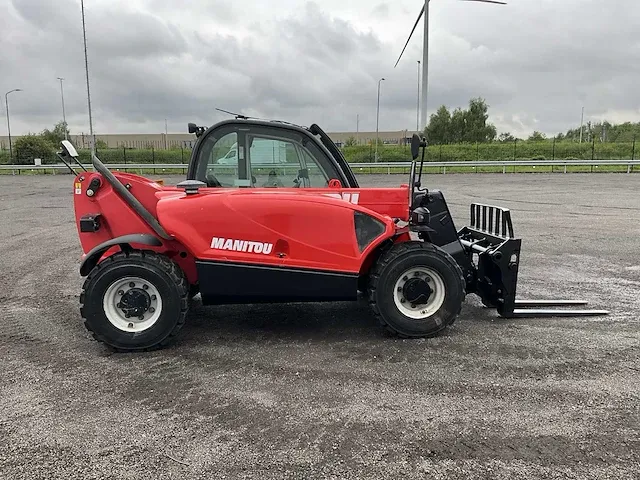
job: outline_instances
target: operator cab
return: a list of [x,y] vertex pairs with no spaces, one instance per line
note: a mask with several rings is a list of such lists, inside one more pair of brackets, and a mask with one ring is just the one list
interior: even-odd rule
[[250,120],[243,117],[221,122],[207,129],[190,124],[189,131],[199,137],[192,153],[187,179],[204,182],[208,187],[230,188],[324,188],[338,184],[346,188],[357,188],[358,184],[352,171],[339,150],[326,134],[315,124],[309,129],[281,122]]

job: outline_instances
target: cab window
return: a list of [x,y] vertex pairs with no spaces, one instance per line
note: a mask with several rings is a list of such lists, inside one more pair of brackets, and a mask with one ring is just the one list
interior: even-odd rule
[[246,180],[246,163],[243,157],[238,132],[235,128],[226,128],[221,131],[210,134],[205,138],[198,153],[196,173],[196,179],[206,183],[208,187],[231,187],[248,186]]
[[263,188],[326,188],[330,179],[335,178],[341,178],[333,164],[314,143],[294,132],[288,132],[284,135],[279,132],[266,129],[253,129],[247,134],[248,152],[248,165],[256,187]]
[[328,186],[329,180],[336,179],[344,181],[341,173],[331,160],[316,143],[301,133],[274,127],[247,124],[233,125],[223,126],[205,135],[198,151],[195,167],[195,178],[212,187],[297,188],[323,188]]

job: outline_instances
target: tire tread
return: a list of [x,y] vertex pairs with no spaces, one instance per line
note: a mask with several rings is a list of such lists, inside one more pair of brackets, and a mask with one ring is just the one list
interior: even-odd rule
[[189,294],[190,290],[188,281],[182,269],[173,261],[164,255],[148,250],[125,250],[114,254],[108,257],[103,261],[98,263],[91,271],[87,277],[83,285],[80,296],[80,313],[85,327],[91,334],[95,340],[109,346],[113,350],[119,352],[131,351],[132,349],[123,349],[109,345],[106,339],[101,335],[93,330],[88,323],[84,313],[85,297],[85,293],[89,284],[102,269],[106,266],[122,260],[141,259],[147,262],[153,263],[167,274],[174,283],[180,293],[180,311],[178,320],[175,326],[166,338],[153,346],[144,348],[134,349],[137,351],[153,351],[167,346],[174,341],[185,324],[189,306]]
[[[457,270],[462,291],[463,298],[466,294],[466,283],[463,275],[463,271],[452,256],[430,243],[419,241],[408,241],[399,244],[395,244],[383,251],[378,260],[373,266],[369,276],[368,299],[369,305],[374,315],[380,324],[387,333],[400,338],[413,338],[412,336],[401,333],[391,325],[385,321],[377,304],[376,295],[376,290],[383,270],[393,261],[397,258],[413,251],[427,251],[438,254],[446,258]],[[430,338],[436,336],[453,323],[445,324],[439,329],[429,334],[420,336],[424,338]],[[460,314],[462,307],[462,301],[454,315],[454,320]]]

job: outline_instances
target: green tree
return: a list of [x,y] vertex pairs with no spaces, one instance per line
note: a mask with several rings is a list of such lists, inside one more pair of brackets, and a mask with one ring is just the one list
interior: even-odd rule
[[469,101],[468,109],[456,108],[451,114],[445,105],[441,106],[435,114],[431,115],[429,123],[425,130],[429,143],[433,144],[489,142],[495,140],[497,133],[495,126],[488,122],[488,106],[483,98],[474,98]]
[[355,146],[357,142],[356,141],[355,137],[351,136],[345,141],[344,146],[347,147]]
[[29,135],[19,137],[14,144],[15,160],[16,164],[25,165],[33,164],[36,157],[42,159],[43,163],[48,163],[53,159],[54,147],[44,136],[40,135],[29,134]]
[[497,134],[495,126],[488,122],[488,106],[483,98],[472,98],[469,103],[469,107],[465,113],[465,126],[464,141],[471,142],[489,142],[494,140]]
[[450,143],[449,132],[451,125],[451,116],[446,106],[443,105],[439,107],[436,113],[431,115],[428,126],[424,132],[429,144],[437,145]]
[[451,143],[461,143],[465,141],[466,135],[466,124],[467,120],[465,111],[457,107],[453,112],[451,116],[451,120],[450,133]]
[[66,124],[62,120],[61,122],[56,123],[53,130],[46,129],[42,131],[40,135],[55,148],[59,146],[61,141],[65,139],[65,131],[68,137],[70,132]]
[[532,135],[527,139],[530,141],[542,141],[546,140],[546,135],[538,131],[534,131]]
[[504,143],[511,143],[515,141],[517,139],[509,132],[502,132],[498,137],[498,141]]

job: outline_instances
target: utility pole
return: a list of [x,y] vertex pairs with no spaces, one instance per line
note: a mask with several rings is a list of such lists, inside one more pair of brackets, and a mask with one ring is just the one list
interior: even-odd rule
[[83,27],[84,48],[85,64],[86,79],[87,89],[88,107],[90,130],[90,147],[92,160],[95,153],[95,139],[93,129],[92,117],[91,108],[90,91],[89,78],[88,61],[87,52],[86,31],[85,22],[84,5],[83,0],[81,0],[82,21]]
[[357,114],[356,125],[356,142],[359,146],[359,114]]
[[167,120],[165,117],[165,150],[168,150],[168,133]]
[[7,92],[5,93],[5,97],[6,113],[7,117],[8,135],[9,139],[10,159],[10,163],[13,159],[12,154],[12,145],[10,127],[9,105],[8,104],[8,95],[13,92],[18,92],[23,90],[21,89],[14,89]]
[[378,82],[378,96],[377,105],[376,126],[376,141],[375,158],[375,162],[379,161],[378,160],[378,140],[379,124],[380,92],[380,88],[381,82],[385,80],[385,78],[381,78]]
[[62,104],[63,120],[64,128],[65,140],[68,140],[67,127],[67,125],[65,111],[64,97],[63,90],[63,82],[64,78],[61,77],[57,77],[60,81],[61,96],[62,100]]
[[581,122],[580,133],[580,143],[582,143],[583,132],[584,116],[584,105],[582,108]]

